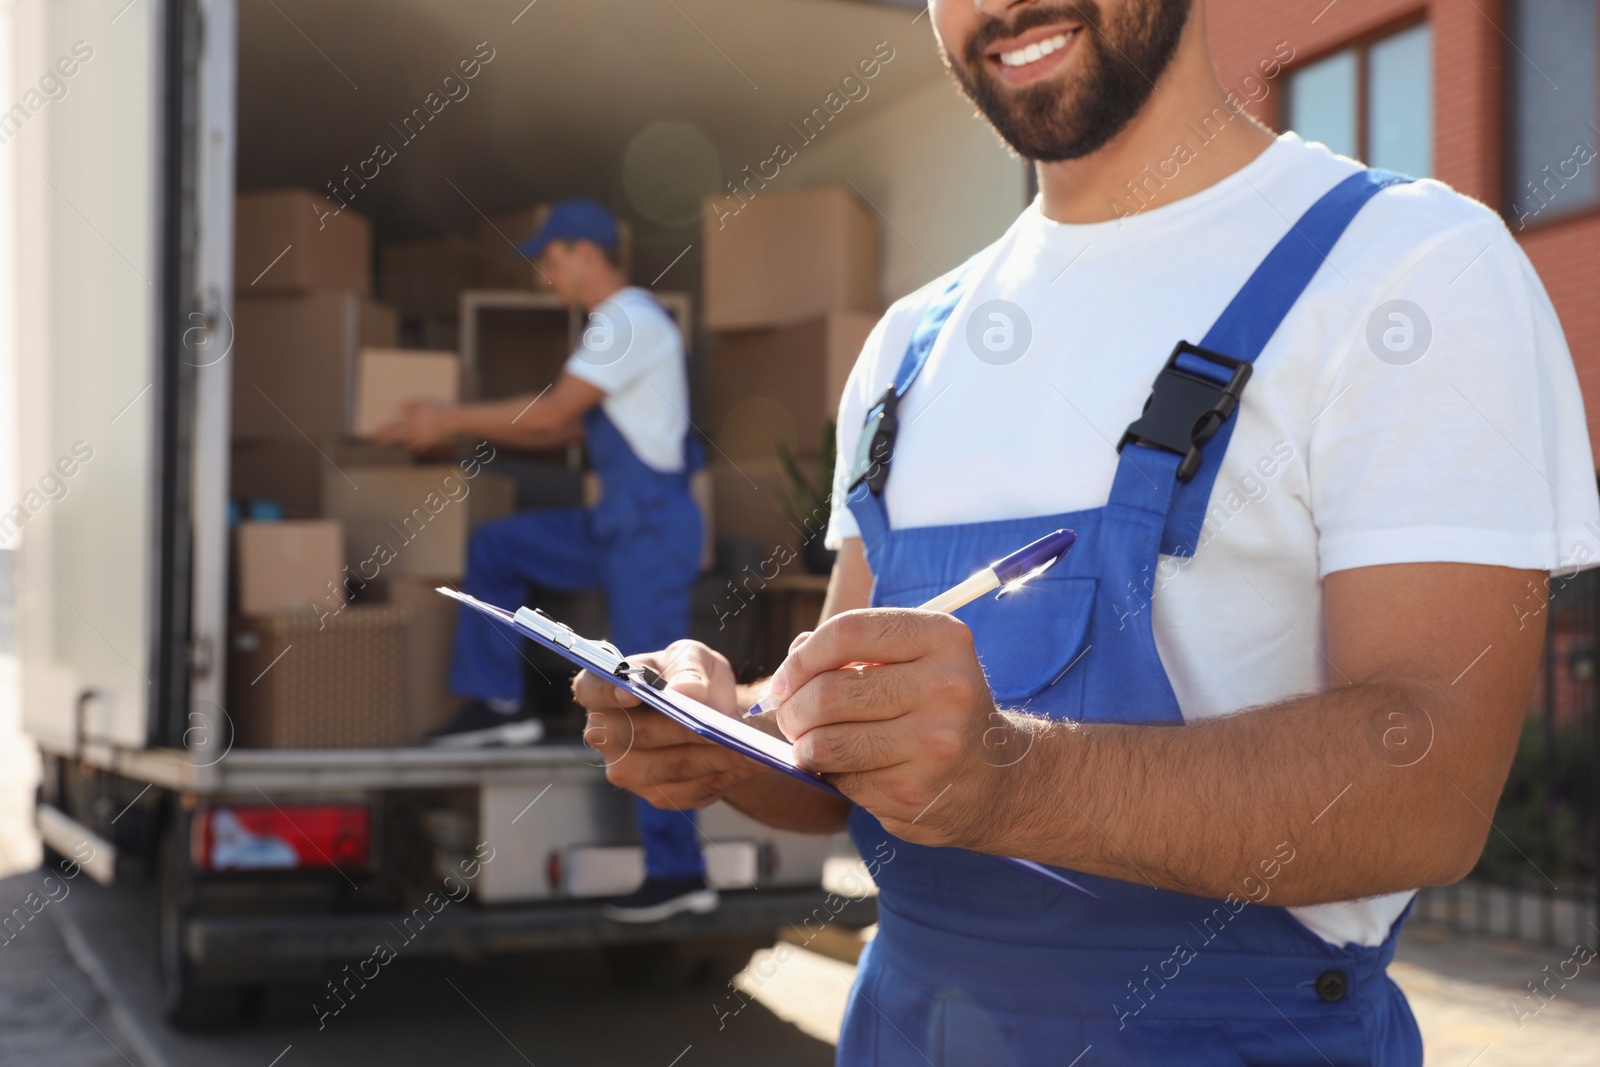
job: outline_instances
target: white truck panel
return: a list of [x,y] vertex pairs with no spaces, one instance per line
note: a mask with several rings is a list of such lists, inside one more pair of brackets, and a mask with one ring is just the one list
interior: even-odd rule
[[37,735],[72,733],[77,718],[84,736],[130,746],[146,743],[153,671],[152,540],[157,526],[150,489],[156,446],[155,375],[161,254],[160,65],[163,4],[150,0],[121,9],[91,0],[26,0],[18,5],[15,66],[22,86],[56,71],[67,92],[52,100],[41,97],[9,143],[17,161],[20,458],[27,511],[18,560],[20,644],[24,669],[24,726]]

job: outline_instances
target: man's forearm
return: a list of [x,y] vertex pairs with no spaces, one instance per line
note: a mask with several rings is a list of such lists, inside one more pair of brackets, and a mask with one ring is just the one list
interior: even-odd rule
[[553,423],[537,410],[538,406],[518,399],[463,405],[452,411],[452,420],[457,434],[474,439],[484,439],[503,447],[530,449],[559,447],[581,437],[582,429],[579,423]]
[[[1177,727],[1028,723],[1037,734],[1030,754],[1004,773],[1017,775],[1014,787],[1001,786],[1002,808],[994,813],[993,851],[1212,898],[1250,893],[1245,878],[1261,881],[1268,866],[1275,872],[1270,894],[1277,905],[1322,903],[1454,881],[1463,875],[1479,852],[1507,767],[1503,760],[1471,760],[1470,752],[1514,750],[1513,738],[1483,736],[1507,728],[1451,716],[1452,702],[1436,689],[1378,683],[1307,696],[1228,717]],[[1291,865],[1274,864],[1286,842],[1296,857]]]
[[850,810],[849,802],[770,768],[763,768],[760,773],[725,792],[721,798],[743,813],[772,828],[802,833],[827,834],[843,830]]

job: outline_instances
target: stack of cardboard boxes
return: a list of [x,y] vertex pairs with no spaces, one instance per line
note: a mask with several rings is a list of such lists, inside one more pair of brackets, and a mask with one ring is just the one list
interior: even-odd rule
[[433,592],[434,585],[457,582],[464,573],[468,535],[479,523],[515,510],[512,481],[488,469],[496,453],[486,445],[460,461],[415,464],[403,451],[374,445],[370,436],[412,401],[456,402],[461,374],[455,352],[399,349],[396,311],[372,300],[372,245],[370,221],[306,190],[240,194],[237,214],[231,494],[245,514],[282,517],[239,523],[235,538],[236,612],[232,641],[230,712],[240,744],[273,747],[381,746],[416,743],[455,710],[445,688],[454,603]]
[[709,430],[719,452],[711,463],[719,535],[754,538],[767,554],[786,544],[798,555],[805,540],[820,536],[827,515],[799,514],[788,503],[790,492],[778,458],[780,444],[787,446],[803,471],[827,489],[832,472],[818,470],[818,454],[826,425],[835,418],[845,379],[878,316],[878,229],[873,211],[845,189],[820,188],[793,192],[761,192],[733,212],[708,201],[704,222],[704,321],[716,337],[712,350]]
[[[457,349],[460,293],[470,289],[517,290],[549,288],[534,263],[520,253],[517,247],[536,233],[548,210],[548,204],[540,203],[480,220],[475,240],[453,235],[384,243],[379,252],[379,287],[382,298],[397,310],[401,336],[409,346]],[[626,223],[619,223],[621,239],[620,257],[626,273],[631,257],[631,232]]]

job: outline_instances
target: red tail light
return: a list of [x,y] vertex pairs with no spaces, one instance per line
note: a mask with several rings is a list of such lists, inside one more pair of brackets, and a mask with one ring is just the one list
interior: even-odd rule
[[364,867],[369,859],[371,834],[369,809],[359,805],[214,806],[200,813],[193,823],[191,843],[192,858],[197,868],[218,871]]

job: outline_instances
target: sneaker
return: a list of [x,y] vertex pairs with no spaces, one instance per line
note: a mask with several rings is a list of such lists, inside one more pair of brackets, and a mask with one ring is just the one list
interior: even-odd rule
[[639,889],[602,906],[601,912],[606,918],[625,923],[650,923],[661,922],[680,912],[707,914],[718,909],[720,899],[716,890],[709,887],[702,876],[690,879],[647,879]]
[[427,743],[432,746],[472,748],[481,747],[529,745],[540,741],[544,734],[543,723],[530,708],[508,714],[495,711],[482,701],[474,700],[469,702],[451,722],[428,736]]

